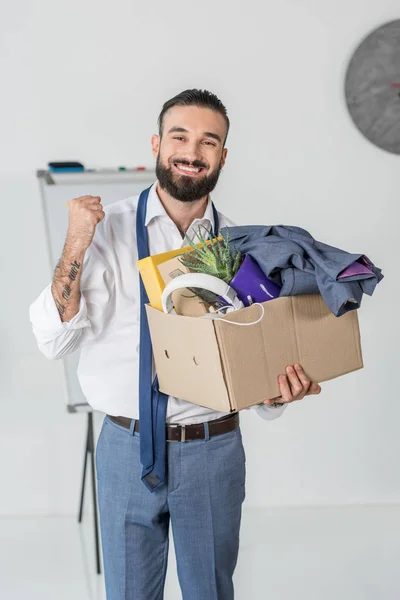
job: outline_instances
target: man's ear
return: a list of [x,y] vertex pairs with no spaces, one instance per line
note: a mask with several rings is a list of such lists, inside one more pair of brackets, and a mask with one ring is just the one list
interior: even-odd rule
[[227,155],[228,153],[228,149],[226,148],[224,148],[222,153],[221,162],[221,168],[223,168],[225,164]]
[[152,151],[152,153],[155,158],[158,156],[160,143],[160,136],[156,134],[154,134],[151,139]]

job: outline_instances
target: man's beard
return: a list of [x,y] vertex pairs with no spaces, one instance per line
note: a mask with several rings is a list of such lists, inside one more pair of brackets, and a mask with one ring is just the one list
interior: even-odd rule
[[[222,168],[220,164],[213,172],[198,179],[189,176],[174,174],[170,166],[166,166],[161,162],[160,155],[158,155],[156,165],[156,175],[161,188],[167,192],[171,196],[177,200],[184,202],[193,202],[207,196],[216,187]],[[206,168],[206,165],[200,161],[193,161],[192,163],[183,159],[173,161],[176,163],[190,166]]]

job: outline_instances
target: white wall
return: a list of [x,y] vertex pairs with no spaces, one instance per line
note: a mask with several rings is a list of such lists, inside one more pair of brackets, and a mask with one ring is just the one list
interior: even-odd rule
[[397,306],[400,289],[398,271],[398,158],[374,147],[358,133],[347,114],[343,97],[343,83],[347,60],[363,36],[382,23],[398,17],[398,0],[366,4],[365,0],[250,2],[204,0],[196,3],[72,0],[67,4],[52,0],[22,0],[14,5],[3,3],[0,9],[0,71],[3,80],[0,107],[0,187],[2,208],[0,323],[2,338],[0,370],[1,398],[0,441],[0,514],[71,514],[76,510],[84,439],[85,418],[66,414],[60,395],[61,364],[48,362],[37,351],[28,320],[28,306],[48,281],[47,259],[35,171],[49,160],[77,159],[89,166],[152,163],[149,140],[156,127],[156,118],[163,102],[188,86],[213,89],[227,105],[232,122],[227,165],[215,197],[220,208],[240,223],[293,224],[305,227],[317,238],[350,251],[366,253],[387,275],[372,298],[366,297],[360,315],[366,369],[324,385],[321,396],[307,399],[288,408],[283,418],[268,424],[252,414],[243,416],[243,428],[248,448],[248,505],[391,503],[400,502],[398,458],[400,454],[398,382],[398,340],[400,332]]

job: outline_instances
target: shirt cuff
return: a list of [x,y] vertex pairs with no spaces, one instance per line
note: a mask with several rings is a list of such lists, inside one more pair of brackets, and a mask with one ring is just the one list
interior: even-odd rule
[[62,322],[53,297],[50,284],[40,295],[30,308],[30,319],[34,329],[40,333],[40,337],[42,341],[51,340],[56,336],[66,331],[80,329],[92,325],[87,317],[87,308],[85,299],[82,293],[80,300],[79,311],[69,322]]
[[282,404],[282,406],[278,407],[274,407],[266,405],[264,403],[254,406],[254,408],[260,417],[266,420],[273,420],[279,418],[287,407],[287,403]]

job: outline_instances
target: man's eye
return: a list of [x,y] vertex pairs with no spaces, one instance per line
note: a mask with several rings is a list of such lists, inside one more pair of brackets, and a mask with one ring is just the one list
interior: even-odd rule
[[179,141],[183,141],[185,139],[181,136],[174,136],[173,140],[174,139],[179,140]]
[[206,140],[206,141],[203,143],[207,145],[216,146],[216,144],[212,142]]

